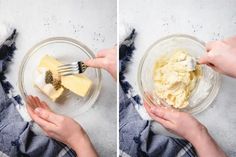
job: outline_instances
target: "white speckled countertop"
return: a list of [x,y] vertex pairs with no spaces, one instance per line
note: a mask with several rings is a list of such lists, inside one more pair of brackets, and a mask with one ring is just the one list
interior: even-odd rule
[[[26,52],[34,45],[40,41],[47,38],[57,36],[62,36],[69,37],[80,40],[95,52],[103,48],[108,48],[113,46],[116,42],[116,0],[104,0],[100,1],[88,0],[65,0],[38,1],[26,0],[22,1],[14,0],[0,0],[0,23],[4,22],[9,23],[18,30],[19,34],[16,43],[17,50],[15,53],[14,59],[7,76],[10,81],[16,89],[17,93],[17,82],[19,66]],[[117,141],[116,140],[117,133],[116,132],[117,97],[116,84],[113,80],[107,73],[103,71],[102,89],[100,95],[93,108],[78,117],[75,117],[88,133],[98,152],[103,157],[112,157],[116,156]]]
[[[136,45],[136,50],[134,53],[133,62],[130,66],[127,76],[128,79],[134,87],[136,91],[138,91],[137,80],[137,69],[139,62],[145,51],[153,42],[164,36],[179,33],[189,34],[205,41],[220,39],[236,35],[236,1],[232,0],[185,0],[178,1],[170,0],[120,0],[120,19],[121,23],[126,23],[136,29],[138,34],[135,45]],[[225,76],[222,76],[222,84],[218,95],[209,108],[196,116],[208,129],[211,134],[216,140],[222,148],[226,151],[229,156],[235,157],[236,155],[236,98],[236,80]]]

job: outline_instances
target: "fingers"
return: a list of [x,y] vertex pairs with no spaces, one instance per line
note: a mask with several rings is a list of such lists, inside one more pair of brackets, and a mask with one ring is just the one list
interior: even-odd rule
[[155,107],[151,106],[149,106],[145,101],[144,106],[148,112],[149,113],[154,116],[162,119],[168,120],[169,116],[168,118],[168,112],[163,109],[162,107],[156,106]]
[[41,102],[38,97],[34,97],[30,95],[31,96],[27,96],[26,101],[27,103],[26,108],[29,114],[32,119],[33,120],[39,125],[43,128],[49,128],[54,129],[52,128],[56,126],[49,120],[53,120],[52,119],[51,113],[50,115],[45,114],[45,112],[44,111],[41,115],[41,110],[40,106],[41,107],[46,109],[41,109],[50,113],[49,108],[45,102]]
[[144,106],[149,115],[152,116],[150,115],[151,111],[151,107],[145,102],[144,101]]
[[231,46],[236,47],[235,42],[236,44],[236,36],[232,37],[231,37],[223,40],[223,42]]
[[109,49],[104,49],[98,52],[97,51],[96,58],[88,60],[84,62],[85,64],[91,67],[100,68],[105,68],[106,64],[106,62],[107,62],[105,58],[108,58],[105,56],[107,56],[113,52],[115,49],[116,51],[116,47]]
[[33,119],[34,113],[34,108],[31,103],[30,99],[27,97],[27,103],[26,108],[31,118],[32,119]]
[[154,115],[163,119],[164,119],[168,120],[169,118],[167,110],[165,110],[161,107],[157,106],[150,109],[150,110]]
[[208,53],[206,53],[197,61],[201,64],[206,64],[210,63],[210,59],[211,60]]
[[170,128],[169,129],[173,128],[173,124],[169,121],[161,118],[152,113],[148,114],[156,121],[162,125],[166,128]]
[[217,53],[213,50],[209,51],[207,54],[206,52],[203,56],[202,55],[198,61],[200,64],[206,64],[212,66],[214,66],[214,63],[216,59],[217,55]]
[[59,116],[50,111],[50,109],[46,103],[47,102],[41,102],[39,98],[38,97],[34,97],[30,95],[31,96],[27,96],[26,100],[27,100],[28,107],[27,108],[32,116],[32,114],[36,114],[42,118],[50,122],[56,121],[57,120]]
[[199,59],[199,63],[202,64],[206,64],[212,66],[210,67],[214,67],[215,64],[214,64],[216,60],[216,58],[221,52],[222,54],[222,48],[223,50],[228,48],[228,46],[225,41],[211,41],[206,44],[206,47],[207,53],[206,53]]
[[115,46],[112,48],[108,49],[104,49],[97,52],[96,57],[96,58],[100,58],[105,57],[109,54],[115,52],[116,52],[116,46]]
[[50,112],[51,110],[48,106],[46,102],[43,101],[41,102],[42,108],[49,110]]
[[46,130],[55,130],[56,129],[56,125],[50,122],[45,119],[44,119],[39,116],[35,114],[35,116],[33,116],[33,120],[39,125],[41,125],[39,126]]
[[87,66],[97,68],[104,68],[104,58],[94,58],[96,59],[91,59],[84,62]]
[[206,42],[205,48],[206,46],[206,51],[208,52],[212,50],[212,49],[217,43],[217,41],[211,41],[207,43]]
[[48,110],[41,108],[36,108],[34,111],[39,117],[43,119],[56,125],[56,121],[57,123],[59,119],[60,121],[60,116],[55,114],[55,113],[52,112]]
[[51,130],[55,128],[55,125],[41,118],[36,114],[35,113],[33,109],[30,105],[26,105],[27,110],[29,114],[33,121],[34,121],[43,128],[47,130],[51,129]]
[[30,105],[34,110],[37,106],[37,105],[34,100],[33,96],[29,95],[31,96],[27,96],[26,100],[27,98],[27,104]]
[[158,122],[166,128],[172,128],[173,126],[173,124],[168,120],[162,118],[158,116],[151,111],[151,107],[146,103],[144,103],[144,107],[145,107],[148,113],[152,119]]
[[37,97],[35,97],[31,95],[30,95],[26,97],[27,104],[31,106],[32,106],[33,110],[38,107],[44,108],[45,109],[50,110],[50,109],[47,104],[47,103],[43,101],[39,101],[41,100]]
[[34,97],[35,102],[37,106],[37,107],[41,107],[42,109],[43,106],[41,102],[38,97]]
[[111,52],[109,50],[111,49],[105,49],[103,50],[99,50],[101,51],[97,52],[96,57],[97,58],[105,57],[107,54],[107,53]]

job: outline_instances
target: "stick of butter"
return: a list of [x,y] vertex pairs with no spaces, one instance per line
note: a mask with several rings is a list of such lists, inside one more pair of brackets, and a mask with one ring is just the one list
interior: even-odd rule
[[34,82],[36,86],[37,87],[45,94],[54,101],[56,101],[62,94],[64,90],[64,87],[61,86],[59,89],[55,89],[53,85],[45,82],[46,75],[47,69],[45,68],[38,68],[36,72]]
[[38,66],[40,69],[40,67],[44,67],[48,69],[52,72],[54,76],[60,77],[61,83],[61,85],[74,93],[78,95],[83,97],[87,95],[88,92],[92,86],[92,81],[88,78],[85,76],[81,74],[66,76],[59,76],[58,71],[57,73],[57,68],[60,64],[61,65],[63,64],[51,56],[47,55],[41,59],[41,60]]

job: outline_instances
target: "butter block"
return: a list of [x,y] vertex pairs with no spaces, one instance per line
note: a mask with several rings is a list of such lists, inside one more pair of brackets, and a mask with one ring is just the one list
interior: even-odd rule
[[61,79],[62,85],[66,88],[78,95],[82,96],[82,97],[86,96],[92,85],[92,81],[87,78],[86,76],[82,75],[75,75],[77,76],[72,75],[70,76],[64,76],[66,77],[62,76]]
[[[74,93],[78,95],[83,97],[87,95],[88,92],[92,86],[92,81],[84,75],[82,74],[78,74],[76,75],[64,76],[60,76],[61,84],[64,87]],[[52,70],[53,75],[55,75],[59,77],[59,75],[57,71],[57,67],[60,65],[62,65],[63,64],[51,56],[47,55],[40,60],[39,67],[43,67],[48,68],[51,72]]]
[[39,68],[38,68],[36,72],[36,76],[34,80],[34,84],[46,95],[51,99],[54,101],[55,101],[61,96],[64,90],[64,89],[65,88],[61,87],[60,88],[56,90],[52,84],[47,84],[45,81],[46,73],[48,69],[46,68],[41,68],[43,67]]
[[49,84],[47,85],[42,88],[38,87],[47,95],[48,95],[49,99],[50,98],[55,102],[62,94],[64,90],[64,88],[62,87],[57,90],[53,89],[54,87],[51,85]]

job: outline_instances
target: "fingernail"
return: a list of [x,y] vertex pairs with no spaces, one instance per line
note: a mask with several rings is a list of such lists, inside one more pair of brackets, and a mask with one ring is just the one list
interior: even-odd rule
[[42,110],[42,109],[38,107],[34,110],[36,112],[34,113],[40,114]]

